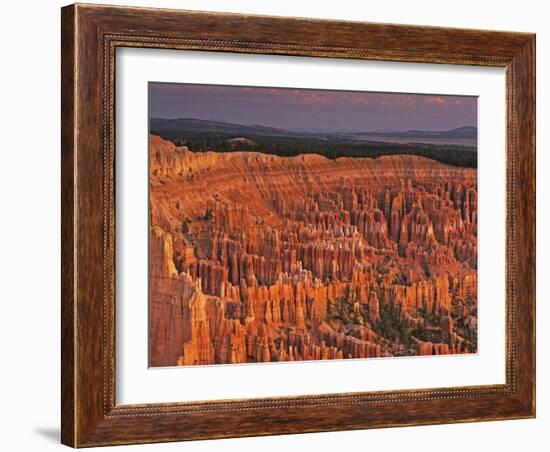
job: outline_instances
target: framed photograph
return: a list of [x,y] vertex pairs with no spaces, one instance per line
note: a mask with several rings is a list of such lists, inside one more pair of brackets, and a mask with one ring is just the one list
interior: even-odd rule
[[62,8],[62,443],[78,447],[523,418],[535,417],[535,38],[534,34],[75,4]]

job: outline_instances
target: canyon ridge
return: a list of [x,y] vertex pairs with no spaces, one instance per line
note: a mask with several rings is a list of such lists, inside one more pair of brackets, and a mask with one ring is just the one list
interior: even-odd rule
[[394,155],[375,158],[351,157],[327,158],[313,153],[287,157],[252,151],[196,152],[150,134],[149,277],[149,366],[199,365],[477,353],[477,169],[450,165],[415,155]]

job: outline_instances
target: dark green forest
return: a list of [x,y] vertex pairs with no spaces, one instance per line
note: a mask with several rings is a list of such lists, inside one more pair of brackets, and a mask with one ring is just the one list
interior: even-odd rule
[[432,159],[449,165],[463,167],[477,167],[477,152],[476,148],[459,145],[427,144],[423,143],[401,143],[366,141],[350,138],[343,135],[325,135],[318,137],[310,135],[300,135],[278,136],[254,134],[248,134],[244,137],[236,138],[235,134],[221,132],[201,131],[156,130],[152,129],[151,133],[161,136],[179,146],[185,145],[195,152],[211,151],[215,152],[254,151],[289,157],[302,154],[313,153],[319,154],[331,159],[335,159],[339,157],[363,157],[374,158],[390,155],[416,155]]

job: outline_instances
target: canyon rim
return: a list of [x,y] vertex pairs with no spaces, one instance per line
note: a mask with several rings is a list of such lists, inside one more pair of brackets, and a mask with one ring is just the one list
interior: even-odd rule
[[163,83],[149,83],[149,366],[156,367],[477,353],[477,101],[476,97]]

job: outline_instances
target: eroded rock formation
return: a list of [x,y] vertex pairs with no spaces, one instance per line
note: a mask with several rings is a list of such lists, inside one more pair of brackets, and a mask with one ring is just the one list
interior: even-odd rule
[[150,140],[150,365],[155,366],[358,358],[476,352],[477,346],[477,184],[476,170],[448,166],[428,159],[410,156],[329,159],[313,154],[287,158],[254,152],[196,153],[151,135]]

